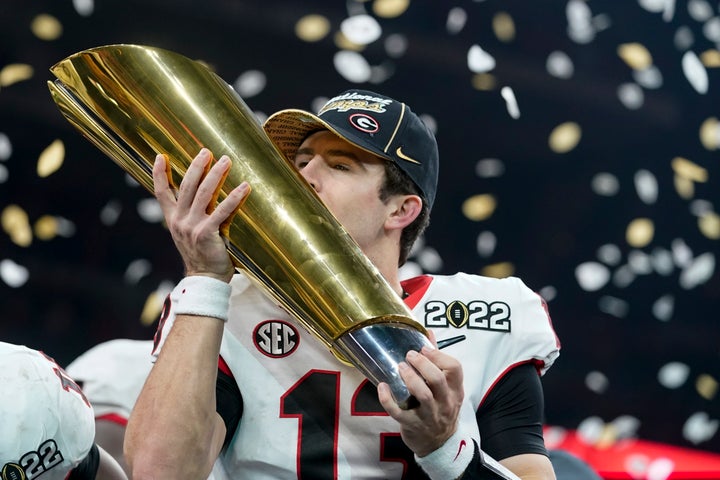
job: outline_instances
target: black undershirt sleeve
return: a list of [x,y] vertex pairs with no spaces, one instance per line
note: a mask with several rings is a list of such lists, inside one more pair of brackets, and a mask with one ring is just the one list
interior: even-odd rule
[[527,363],[514,368],[505,375],[491,391],[476,413],[481,439],[481,449],[497,461],[515,455],[533,453],[548,456],[543,437],[544,407],[544,398],[540,376],[533,364]]
[[219,369],[216,387],[216,409],[224,421],[226,428],[226,435],[223,448],[227,447],[235,433],[239,424],[243,409],[243,401],[241,393],[234,378]]
[[66,480],[95,480],[99,465],[99,453],[97,445],[94,442],[88,454],[81,463],[76,466],[69,474]]
[[483,466],[479,449],[498,461],[511,456],[526,453],[535,453],[547,455],[542,434],[544,402],[541,381],[533,364],[522,364],[510,370],[491,391],[486,399],[476,413],[481,439],[481,447],[475,443],[474,457],[460,480],[486,480],[503,478]]

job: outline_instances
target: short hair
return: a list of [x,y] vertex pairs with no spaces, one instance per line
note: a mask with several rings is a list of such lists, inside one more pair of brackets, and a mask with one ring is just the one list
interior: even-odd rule
[[430,211],[426,199],[421,193],[419,187],[412,181],[408,175],[404,172],[392,161],[384,161],[385,171],[385,178],[379,192],[380,201],[387,202],[393,195],[417,195],[421,197],[422,201],[422,207],[420,213],[414,221],[403,229],[400,242],[400,252],[398,266],[404,265],[414,244],[430,223]]

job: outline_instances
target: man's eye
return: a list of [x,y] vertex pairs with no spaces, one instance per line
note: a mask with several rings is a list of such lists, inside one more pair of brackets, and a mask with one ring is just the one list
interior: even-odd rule
[[334,167],[332,168],[343,171],[348,171],[349,169],[347,165],[343,164],[336,164],[332,166]]

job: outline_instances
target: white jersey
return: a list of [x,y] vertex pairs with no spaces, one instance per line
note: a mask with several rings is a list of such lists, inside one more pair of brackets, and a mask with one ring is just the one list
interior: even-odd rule
[[[398,423],[387,415],[377,399],[376,389],[358,370],[342,363],[318,340],[306,331],[243,275],[233,277],[229,316],[220,351],[241,391],[244,408],[239,427],[222,460],[232,479],[262,479],[311,478],[315,479],[412,478],[409,468],[415,468],[412,452],[401,442]],[[466,394],[460,420],[466,426],[474,427],[474,438],[480,440],[474,413],[492,387],[512,366],[533,361],[541,374],[547,370],[559,354],[559,346],[543,301],[517,278],[496,279],[464,274],[451,276],[420,276],[402,283],[410,294],[406,301],[418,321],[435,332],[438,341],[464,336],[463,340],[446,348],[446,352],[462,361]],[[162,326],[161,339],[165,338],[174,318],[171,312]],[[172,291],[171,306],[180,293]]]
[[[153,365],[154,357],[152,356],[153,340],[114,339],[94,346],[79,356],[65,368],[69,375],[82,385],[82,390],[94,409],[96,418],[126,426],[131,412]],[[227,480],[227,475],[219,460],[214,466],[208,480]]]
[[153,364],[152,350],[153,342],[149,340],[114,339],[94,346],[79,356],[66,367],[68,374],[82,385],[82,389],[95,410],[96,418],[101,418],[125,425]]
[[93,445],[95,433],[93,410],[79,388],[59,365],[41,352],[22,346],[0,342],[0,423],[3,433],[0,437],[0,465],[2,469],[1,479],[18,479],[63,480],[69,472],[85,458]]

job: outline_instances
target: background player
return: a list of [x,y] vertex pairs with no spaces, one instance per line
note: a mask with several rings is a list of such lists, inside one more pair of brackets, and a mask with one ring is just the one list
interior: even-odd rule
[[113,457],[94,443],[94,421],[92,408],[79,387],[55,361],[41,352],[22,346],[0,342],[0,423],[3,433],[0,437],[0,458],[2,479],[33,479],[37,477],[43,480],[126,480],[127,476]]

